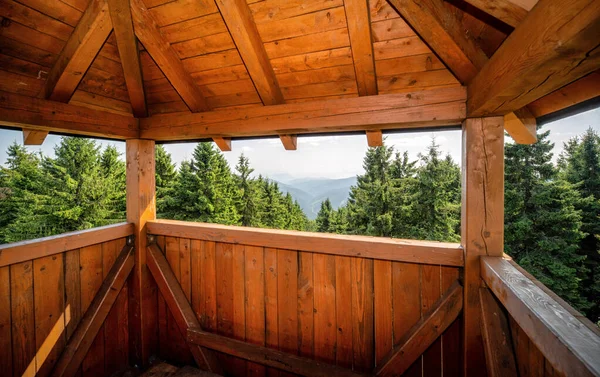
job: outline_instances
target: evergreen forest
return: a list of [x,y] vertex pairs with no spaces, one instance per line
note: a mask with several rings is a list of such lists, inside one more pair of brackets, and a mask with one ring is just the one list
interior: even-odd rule
[[[456,242],[460,242],[461,175],[459,165],[449,156],[444,156],[433,139],[431,145],[415,160],[411,160],[407,153],[386,145],[368,150],[363,161],[364,172],[351,189],[347,203],[335,210],[328,199],[323,201],[316,220],[310,221],[292,196],[281,192],[276,182],[255,174],[247,157],[241,155],[235,167],[230,167],[220,151],[210,142],[197,143],[191,159],[176,166],[162,145],[156,146],[156,172],[157,216],[161,218],[244,226]],[[505,252],[540,281],[596,323],[600,322],[600,134],[590,128],[582,135],[567,141],[556,165],[552,160],[553,145],[548,139],[549,131],[538,130],[538,142],[533,145],[505,144]],[[120,222],[125,220],[125,163],[115,147],[101,148],[96,141],[84,138],[63,137],[55,148],[54,158],[31,152],[16,143],[7,148],[7,163],[0,168],[0,244],[36,238]]]

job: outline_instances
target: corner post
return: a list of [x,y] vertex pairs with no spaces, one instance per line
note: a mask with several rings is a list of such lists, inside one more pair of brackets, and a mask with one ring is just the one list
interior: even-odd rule
[[143,368],[147,366],[151,355],[155,353],[157,348],[157,288],[146,265],[146,248],[147,244],[146,221],[156,219],[155,179],[155,144],[153,140],[130,139],[126,141],[126,185],[127,221],[134,224],[135,248],[135,266],[129,281],[129,326],[130,362],[137,367]]
[[463,280],[464,292],[463,317],[463,376],[486,376],[485,356],[482,337],[479,289],[482,284],[480,269],[480,257],[484,255],[501,257],[503,253],[504,235],[504,117],[466,119],[462,125],[462,182],[461,241],[465,254],[465,263]]

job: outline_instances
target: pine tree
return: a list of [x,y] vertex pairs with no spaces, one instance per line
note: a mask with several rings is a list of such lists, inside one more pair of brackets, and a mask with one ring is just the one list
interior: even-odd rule
[[321,202],[320,209],[316,218],[316,227],[318,232],[331,232],[332,228],[332,224],[331,223],[333,210],[329,197],[325,201]]
[[581,230],[581,214],[575,207],[580,197],[571,184],[561,179],[551,161],[553,145],[547,139],[550,131],[538,134],[538,143],[531,145],[507,144],[505,150],[505,251],[510,255],[524,268],[555,292],[581,311],[589,308],[589,303],[579,292],[580,280],[578,275],[584,268],[584,258],[578,255],[578,245],[583,236]]
[[156,145],[155,152],[155,171],[156,189],[157,211],[157,217],[161,218],[165,216],[166,212],[168,211],[169,205],[173,205],[173,200],[172,196],[177,176],[177,172],[171,156],[162,145]]
[[395,158],[392,162],[390,170],[390,174],[392,181],[394,196],[393,206],[394,210],[393,227],[393,236],[400,238],[409,238],[413,236],[413,218],[412,213],[416,195],[415,190],[417,181],[416,177],[417,169],[416,167],[417,161],[410,161],[407,151],[402,154],[397,152]]
[[256,182],[250,177],[254,170],[250,166],[249,159],[242,154],[241,153],[236,169],[239,174],[237,181],[239,193],[239,200],[237,204],[238,212],[240,216],[241,225],[246,226],[251,226],[255,227],[260,225],[259,211],[260,201]]
[[268,228],[285,229],[286,225],[285,207],[283,203],[282,196],[277,182],[272,182],[267,179],[263,180],[262,177],[259,177],[262,182],[262,189],[263,207],[261,215],[261,226]]
[[108,146],[101,154],[100,162],[107,203],[108,211],[107,219],[103,220],[109,223],[113,223],[125,221],[126,217],[126,167],[124,162],[121,158],[120,154],[114,146]]

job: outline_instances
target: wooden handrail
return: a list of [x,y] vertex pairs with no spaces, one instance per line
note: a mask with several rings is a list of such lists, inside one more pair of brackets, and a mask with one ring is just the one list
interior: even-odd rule
[[367,258],[414,263],[453,266],[464,266],[463,248],[459,244],[428,241],[422,241],[363,236],[355,236],[255,228],[169,220],[157,220],[147,222],[148,234],[186,238],[229,243],[336,255]]
[[133,234],[133,224],[127,223],[116,224],[52,236],[8,244],[0,245],[0,267],[59,253],[113,240],[126,237]]
[[600,376],[600,337],[532,281],[511,264],[508,260],[500,257],[481,257],[481,265],[482,277],[485,282],[513,318],[559,374],[567,376]]

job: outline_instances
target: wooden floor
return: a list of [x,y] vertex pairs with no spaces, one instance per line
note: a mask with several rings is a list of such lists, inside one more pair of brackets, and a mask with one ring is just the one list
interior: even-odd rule
[[[222,376],[209,372],[200,370],[190,366],[179,367],[163,362],[155,364],[143,373],[140,376],[139,372],[132,370],[128,370],[119,377],[191,377],[220,377]],[[113,375],[112,377],[117,377]]]

